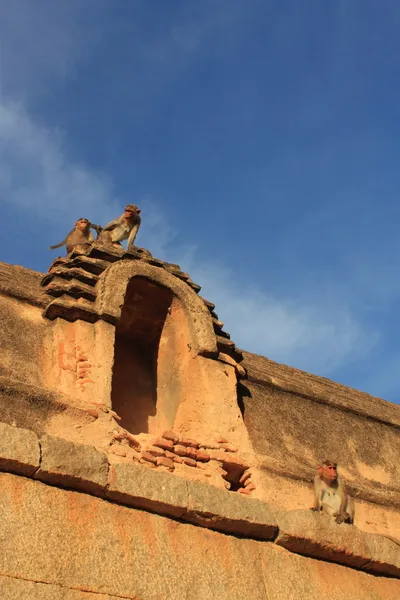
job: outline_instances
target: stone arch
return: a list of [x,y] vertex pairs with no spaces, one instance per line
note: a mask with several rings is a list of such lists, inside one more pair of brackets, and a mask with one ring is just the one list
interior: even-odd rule
[[132,433],[159,433],[163,430],[176,426],[179,410],[182,403],[190,407],[207,388],[208,373],[203,362],[196,357],[217,357],[216,339],[210,314],[203,302],[187,284],[166,271],[140,261],[126,262],[121,261],[110,266],[101,277],[97,285],[97,296],[94,308],[100,317],[114,324],[115,328],[111,383],[111,407],[121,416],[121,425]]

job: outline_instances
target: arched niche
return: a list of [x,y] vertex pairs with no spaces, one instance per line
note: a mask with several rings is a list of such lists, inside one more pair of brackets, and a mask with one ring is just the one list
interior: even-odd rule
[[165,326],[166,319],[170,312],[173,299],[173,294],[169,289],[154,283],[143,277],[138,276],[132,278],[128,283],[120,316],[115,329],[114,359],[111,386],[111,405],[121,418],[121,425],[134,434],[149,431],[149,426],[156,416],[157,408],[157,373],[159,358],[159,346]]
[[215,387],[212,381],[215,368],[220,368],[219,364],[205,357],[217,357],[216,341],[210,314],[204,303],[188,285],[163,269],[139,261],[131,262],[119,262],[109,267],[98,283],[96,310],[104,319],[115,322],[115,338],[113,352],[111,382],[110,390],[111,406],[121,417],[121,425],[134,434],[143,433],[158,433],[177,426],[186,431],[185,422],[190,422],[191,407],[197,406],[201,397],[201,406]]

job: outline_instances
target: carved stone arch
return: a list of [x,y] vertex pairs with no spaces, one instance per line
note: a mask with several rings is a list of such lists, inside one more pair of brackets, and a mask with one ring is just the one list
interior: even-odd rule
[[[100,276],[94,308],[99,317],[115,324],[115,337],[112,362],[111,393],[111,407],[121,416],[121,425],[132,433],[158,433],[174,427],[189,432],[187,425],[197,406],[203,406],[211,392],[219,387],[215,381],[215,368],[221,370],[221,364],[209,359],[218,355],[215,335],[211,315],[203,301],[186,283],[163,269],[138,261],[121,261],[112,265]],[[236,378],[233,372],[233,378],[228,387],[235,393]]]
[[210,313],[203,301],[185,282],[168,272],[162,269],[140,261],[122,261],[111,265],[100,277],[97,286],[97,296],[93,307],[99,315],[112,320],[118,321],[121,316],[121,312],[129,284],[133,277],[141,277],[158,286],[168,289],[172,295],[179,300],[186,315],[191,331],[192,338],[191,342],[193,352],[206,356],[217,356],[218,352],[214,330]]

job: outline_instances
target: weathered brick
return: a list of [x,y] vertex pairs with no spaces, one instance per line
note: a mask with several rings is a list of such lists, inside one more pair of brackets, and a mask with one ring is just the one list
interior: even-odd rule
[[187,447],[186,450],[186,456],[195,460],[197,460],[197,451],[195,448],[191,447]]
[[252,483],[244,488],[246,489],[246,490],[251,492],[252,491],[256,489],[256,486]]
[[172,441],[174,445],[175,444],[179,441],[179,438],[177,434],[174,433],[176,432],[171,431],[167,431],[162,434],[162,438]]
[[182,460],[183,463],[187,465],[192,467],[196,467],[196,463],[197,464],[195,460],[187,457],[184,457]]
[[187,450],[187,448],[183,446],[179,445],[175,445],[173,448],[173,451],[176,455],[181,456],[186,456]]
[[30,430],[14,427],[5,423],[0,423],[0,470],[7,471],[29,476],[33,474],[39,467],[40,453],[39,441],[35,433]]
[[219,450],[220,449],[220,445],[216,443],[212,443],[210,442],[211,443],[202,444],[201,449],[215,450]]
[[230,444],[227,444],[223,443],[222,445],[221,443],[221,448],[225,449],[225,451],[230,452],[236,453],[239,450],[238,447],[234,446]]
[[241,488],[237,491],[241,494],[247,495],[251,495],[251,490],[250,490],[247,488]]
[[245,471],[239,480],[240,485],[241,484],[244,484],[251,476],[251,472],[248,470],[246,471]]
[[147,449],[147,452],[156,457],[165,456],[165,450],[164,450],[161,448],[153,446],[152,446]]
[[156,457],[149,452],[145,451],[144,450],[141,454],[141,458],[146,461],[156,464]]
[[209,454],[210,458],[211,459],[221,461],[221,462],[225,460],[225,452],[222,450],[210,450]]
[[81,490],[98,495],[103,495],[107,482],[109,464],[106,455],[92,446],[74,443],[61,438],[45,435],[40,439],[41,453],[41,461],[39,470],[35,473],[35,478],[48,483]]
[[174,463],[172,460],[166,457],[157,457],[156,462],[157,466],[163,466],[173,469],[175,468]]
[[182,437],[179,440],[179,444],[185,446],[194,448],[198,448],[199,447],[199,443],[195,440],[190,438]]
[[203,462],[208,462],[210,459],[210,455],[206,452],[201,450],[197,450],[196,453],[196,459]]
[[172,450],[174,446],[173,442],[170,440],[162,438],[158,438],[153,442],[153,446],[156,446],[166,450]]
[[223,464],[224,468],[228,470],[231,469],[248,469],[250,466],[248,462],[236,455],[232,454],[225,453],[222,460],[223,460]]

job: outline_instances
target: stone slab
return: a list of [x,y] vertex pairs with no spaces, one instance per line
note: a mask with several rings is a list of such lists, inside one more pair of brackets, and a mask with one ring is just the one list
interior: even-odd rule
[[[89,495],[45,485],[41,482],[0,472],[0,573],[6,573],[9,577],[44,583],[57,589],[82,590],[83,598],[98,600],[121,598],[147,600],[244,600],[347,600],[397,600],[400,596],[400,580],[377,576],[343,566],[297,555],[273,543],[238,538],[114,503]],[[46,597],[28,596],[29,600],[51,600]],[[65,597],[61,600],[82,600],[78,597]],[[61,597],[55,593],[53,599]]]
[[339,563],[365,570],[390,576],[400,578],[400,547],[386,536],[364,532],[353,525],[342,524],[338,525],[327,515],[315,513],[309,510],[296,510],[284,513],[279,511],[278,515],[279,533],[276,540],[277,544],[293,552]]
[[35,478],[50,484],[76,489],[98,495],[103,495],[107,484],[109,464],[106,455],[92,446],[74,443],[64,439],[49,435],[45,435],[40,439],[41,453],[41,462],[39,470],[35,473]]
[[188,481],[188,511],[183,515],[183,519],[209,528],[263,540],[272,540],[277,532],[277,522],[272,510],[264,503],[256,499],[247,498],[236,493],[218,489],[212,486],[195,481]]
[[271,548],[269,543],[260,544],[261,573],[265,587],[265,599],[270,600],[398,600],[400,596],[400,580],[387,577],[379,577],[340,565],[293,554],[281,547],[274,545],[274,552]]
[[12,576],[95,593],[139,600],[216,600],[242,600],[247,597],[253,600],[265,600],[264,589],[260,573],[258,542],[225,535],[144,511],[109,502],[101,498],[43,484],[38,481],[0,472],[0,538],[1,542],[0,561],[0,572]]
[[188,501],[186,480],[168,473],[157,471],[140,465],[118,464],[110,467],[109,485],[106,497],[122,503],[175,517],[181,517],[186,510]]
[[[111,596],[107,594],[100,594],[81,591],[50,584],[9,577],[0,575],[0,598],[3,600],[118,600],[122,597]],[[128,599],[137,600],[133,595]]]
[[32,476],[39,467],[40,455],[40,449],[38,439],[36,434],[30,430],[14,427],[1,421],[0,426],[0,470],[8,471],[28,476]]

